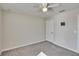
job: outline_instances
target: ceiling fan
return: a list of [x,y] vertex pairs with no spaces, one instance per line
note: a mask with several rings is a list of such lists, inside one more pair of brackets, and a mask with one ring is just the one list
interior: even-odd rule
[[36,7],[40,7],[41,11],[45,13],[45,12],[49,12],[47,11],[54,9],[52,8],[57,7],[61,4],[57,3],[41,3],[43,4],[39,4],[41,5]]

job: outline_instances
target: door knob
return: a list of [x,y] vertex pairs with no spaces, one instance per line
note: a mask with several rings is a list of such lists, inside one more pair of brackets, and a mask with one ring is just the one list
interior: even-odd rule
[[53,32],[50,33],[53,34]]

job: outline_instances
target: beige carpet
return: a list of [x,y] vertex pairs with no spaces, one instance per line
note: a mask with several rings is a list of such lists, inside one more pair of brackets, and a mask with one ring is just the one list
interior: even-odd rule
[[60,47],[51,43],[47,41],[43,41],[43,42],[38,43],[26,46],[15,49],[3,52],[2,55],[3,56],[35,56],[41,52],[42,51],[43,52],[48,56],[78,56],[79,54],[76,53],[66,49]]

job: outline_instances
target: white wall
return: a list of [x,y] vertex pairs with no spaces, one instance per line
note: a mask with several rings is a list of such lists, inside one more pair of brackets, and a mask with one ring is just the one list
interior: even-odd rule
[[45,38],[44,34],[46,33],[44,33],[45,27],[44,28],[45,25],[44,20],[40,18],[30,16],[17,14],[15,13],[8,12],[4,12],[3,15],[3,28],[4,30],[3,35],[4,33],[3,40],[3,50],[6,50],[18,47],[23,46],[30,45],[28,44],[36,43],[42,41],[46,40],[45,39],[44,36]]
[[[77,32],[76,34],[77,30],[77,15],[79,12],[78,10],[70,10],[72,11],[68,11],[61,13],[56,14],[54,17],[46,21],[50,23],[50,20],[53,20],[52,23],[53,21],[53,24],[47,27],[54,27],[54,31],[53,29],[54,34],[52,35],[54,35],[52,39],[48,39],[48,37],[45,39],[52,42],[60,46],[70,49],[74,51],[77,51]],[[61,28],[60,22],[61,22],[64,21],[66,22],[66,26],[62,26]],[[52,32],[50,31],[46,30],[50,33]]]

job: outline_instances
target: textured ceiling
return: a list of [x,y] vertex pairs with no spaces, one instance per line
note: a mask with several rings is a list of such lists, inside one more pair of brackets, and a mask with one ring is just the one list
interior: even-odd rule
[[13,12],[25,14],[39,17],[49,17],[53,15],[54,14],[56,14],[54,13],[64,9],[67,10],[72,10],[78,8],[79,8],[79,4],[77,3],[59,3],[61,4],[57,7],[54,7],[52,10],[47,12],[48,13],[43,13],[39,7],[35,7],[41,5],[38,3],[3,3],[1,4],[0,2],[0,8],[3,10]]

